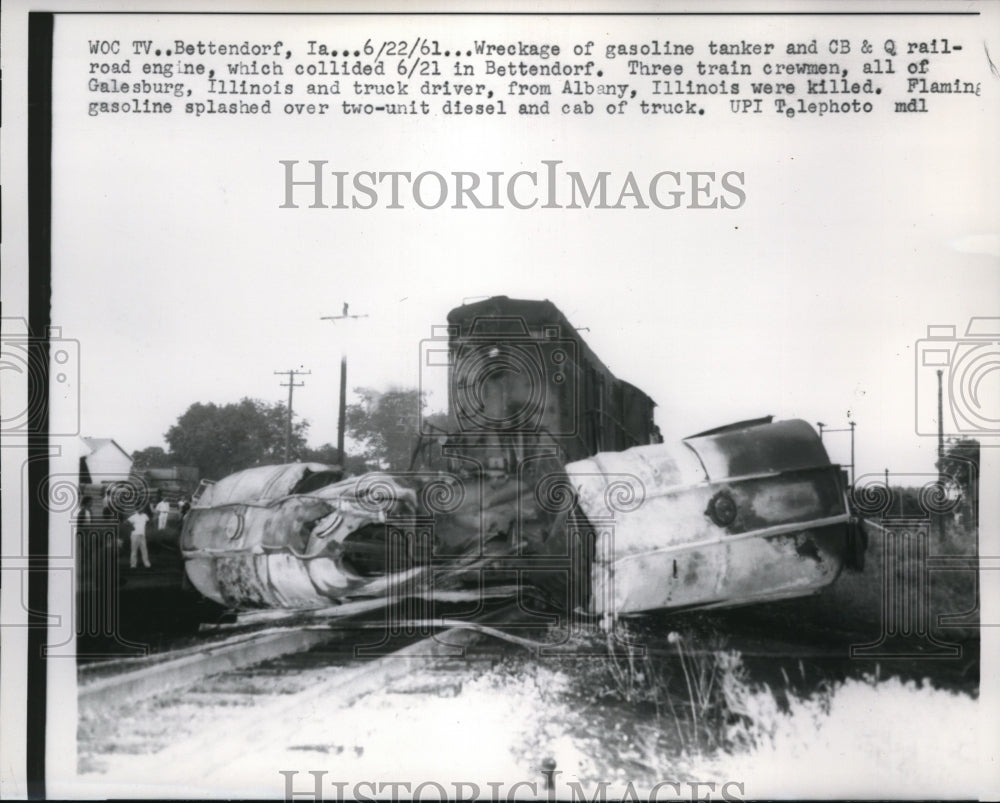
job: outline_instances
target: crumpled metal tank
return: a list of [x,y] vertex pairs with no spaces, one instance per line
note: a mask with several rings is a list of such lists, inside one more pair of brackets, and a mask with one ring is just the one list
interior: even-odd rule
[[344,547],[349,538],[370,525],[380,525],[388,515],[402,517],[415,508],[415,492],[382,473],[337,482],[340,473],[320,464],[299,464],[252,468],[225,478],[206,490],[186,516],[181,542],[189,579],[202,594],[221,603],[241,607],[306,607],[328,604],[333,599],[361,589],[372,580],[364,571],[364,544],[356,552]]
[[[206,490],[187,514],[181,540],[188,578],[203,595],[234,608],[303,608],[324,606],[342,599],[383,595],[421,572],[435,572],[427,586],[461,580],[464,560],[472,556],[506,554],[544,530],[545,516],[534,501],[534,488],[523,476],[462,477],[444,472],[375,472],[339,481],[339,472],[319,464],[292,464],[249,469],[227,477]],[[414,579],[406,588],[412,591],[418,585]]]
[[590,613],[616,615],[658,609],[732,606],[811,594],[834,582],[843,567],[851,535],[846,493],[839,466],[832,464],[812,427],[800,420],[776,422],[765,419],[728,426],[691,437],[679,443],[635,447],[622,452],[604,453],[565,466],[579,504],[595,534],[591,584]]

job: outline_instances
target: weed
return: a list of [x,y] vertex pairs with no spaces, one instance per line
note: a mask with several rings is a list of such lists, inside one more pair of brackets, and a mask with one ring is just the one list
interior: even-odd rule
[[594,635],[580,638],[592,653],[589,661],[577,667],[573,674],[579,693],[591,702],[616,701],[629,706],[647,709],[650,715],[648,723],[659,736],[670,734],[669,740],[689,755],[730,745],[732,725],[747,715],[741,708],[741,702],[750,696],[748,676],[739,652],[727,649],[725,639],[713,631],[704,632],[693,628],[669,632],[663,648],[662,636],[647,638],[640,625],[621,621],[605,637],[602,645]]

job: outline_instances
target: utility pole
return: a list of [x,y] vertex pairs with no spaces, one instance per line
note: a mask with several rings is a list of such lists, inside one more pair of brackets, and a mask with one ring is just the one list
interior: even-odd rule
[[281,383],[281,387],[288,387],[288,402],[287,419],[284,450],[284,463],[290,462],[290,449],[292,430],[293,404],[293,392],[294,388],[304,386],[304,382],[295,382],[296,375],[308,375],[312,372],[308,370],[300,370],[290,369],[286,371],[274,371],[273,373],[277,375],[288,375],[288,384]]
[[[936,467],[938,488],[942,491],[944,490],[944,437],[943,416],[942,369],[937,369],[937,378],[938,402],[937,406],[938,422],[938,443]],[[932,520],[937,526],[937,533],[939,538],[943,537],[944,531],[944,522],[942,513],[932,516]]]
[[[340,379],[338,417],[338,427],[337,448],[341,467],[345,466],[345,444],[346,410],[347,360],[346,343],[342,348],[340,366]],[[349,302],[344,302],[341,315],[332,316],[321,316],[321,320],[331,320],[335,325],[337,321],[355,320],[368,317],[368,314],[349,314]]]
[[851,451],[851,486],[853,491],[855,480],[855,432],[856,422],[852,421],[849,423],[850,429]]
[[943,410],[942,378],[943,370],[937,369],[937,387],[938,395],[937,402],[938,426],[938,444],[937,457],[938,481],[940,485],[943,481],[942,473],[943,469],[944,445]]

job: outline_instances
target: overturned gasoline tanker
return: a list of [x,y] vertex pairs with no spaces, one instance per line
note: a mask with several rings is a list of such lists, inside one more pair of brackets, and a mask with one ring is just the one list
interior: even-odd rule
[[459,588],[500,595],[531,591],[556,609],[604,618],[653,610],[732,606],[812,594],[833,582],[844,568],[861,568],[866,538],[851,516],[843,471],[831,462],[814,430],[805,421],[763,418],[720,427],[671,444],[663,444],[653,420],[654,402],[639,389],[614,377],[552,303],[495,297],[452,310],[445,336],[422,343],[422,371],[447,371],[450,423],[444,430],[424,423],[410,470],[345,477],[338,467],[297,463],[248,469],[220,480],[202,493],[186,518],[181,543],[187,575],[202,595],[233,608],[316,608],[350,600],[444,595]]

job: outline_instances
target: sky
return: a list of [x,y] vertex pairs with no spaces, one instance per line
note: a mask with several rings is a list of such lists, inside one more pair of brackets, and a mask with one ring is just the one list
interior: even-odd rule
[[[668,440],[766,413],[839,428],[857,422],[857,473],[931,472],[936,448],[933,373],[916,359],[928,325],[953,324],[961,337],[971,316],[998,315],[1000,188],[996,185],[998,108],[990,97],[937,99],[934,114],[832,118],[739,117],[720,110],[706,117],[593,116],[584,125],[558,113],[543,119],[404,118],[337,117],[290,121],[283,116],[232,120],[86,116],[86,47],[94,18],[60,18],[56,34],[52,320],[80,344],[78,386],[81,434],[115,439],[128,451],[164,444],[164,433],[192,402],[285,401],[279,370],[311,370],[294,397],[294,411],[310,422],[309,443],[335,442],[339,358],[349,354],[349,388],[429,385],[431,408],[444,406],[444,381],[420,374],[420,345],[463,299],[493,295],[549,299],[559,307],[615,375],[644,389],[658,404],[657,422]],[[661,170],[741,171],[748,200],[738,210],[388,210],[284,209],[283,160],[327,159],[330,170],[540,171],[542,159],[562,160],[564,169],[648,176]],[[237,38],[356,40],[364,34],[359,22],[263,19],[247,22]],[[217,22],[205,17],[195,33],[178,17],[122,21],[122,39],[155,37],[195,39]],[[833,460],[849,462],[849,438],[832,432],[826,439]],[[710,22],[687,19],[674,33],[699,41]],[[950,64],[980,74],[980,57],[969,47]],[[339,313],[344,302],[369,317],[335,324],[320,318]],[[605,40],[599,21],[579,21],[579,39]],[[557,21],[538,20],[537,39],[565,37]],[[456,22],[454,33],[469,39],[486,21]],[[756,21],[758,37],[792,35]],[[984,385],[997,390],[999,370]],[[509,21],[495,20],[498,38]]]

